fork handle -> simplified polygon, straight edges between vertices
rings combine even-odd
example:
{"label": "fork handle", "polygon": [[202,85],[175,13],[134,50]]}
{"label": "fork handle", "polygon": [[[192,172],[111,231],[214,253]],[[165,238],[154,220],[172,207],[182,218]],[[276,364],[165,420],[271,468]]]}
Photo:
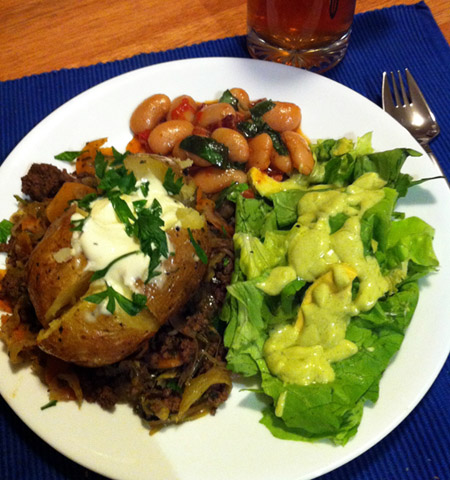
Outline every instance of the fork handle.
{"label": "fork handle", "polygon": [[445,176],[441,167],[438,161],[436,156],[435,156],[428,143],[424,142],[422,142],[421,145],[428,155],[434,164],[438,167],[442,174],[443,175]]}

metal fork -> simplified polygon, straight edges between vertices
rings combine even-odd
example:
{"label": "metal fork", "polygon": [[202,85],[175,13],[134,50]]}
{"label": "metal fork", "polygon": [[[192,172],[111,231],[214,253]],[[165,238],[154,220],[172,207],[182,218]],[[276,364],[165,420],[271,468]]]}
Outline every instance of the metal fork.
{"label": "metal fork", "polygon": [[440,168],[439,164],[428,143],[435,138],[440,132],[439,126],[421,91],[409,70],[405,68],[405,72],[409,96],[403,82],[401,72],[397,70],[398,81],[400,88],[400,94],[394,73],[390,71],[393,95],[391,94],[387,72],[383,72],[382,99],[382,103],[383,109],[405,127],[426,151],[434,163]]}

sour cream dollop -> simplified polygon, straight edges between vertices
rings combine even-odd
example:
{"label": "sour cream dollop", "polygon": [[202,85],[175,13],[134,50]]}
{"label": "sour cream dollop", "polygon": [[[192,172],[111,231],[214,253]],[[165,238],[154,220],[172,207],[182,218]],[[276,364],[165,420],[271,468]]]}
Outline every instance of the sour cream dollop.
{"label": "sour cream dollop", "polygon": [[[108,198],[100,197],[90,204],[91,212],[85,220],[81,231],[74,232],[72,239],[72,248],[75,253],[83,253],[88,261],[86,269],[90,271],[97,271],[105,268],[120,257],[125,256],[120,260],[115,262],[100,281],[105,282],[121,294],[128,297],[136,290],[135,285],[137,280],[146,280],[149,266],[149,257],[140,250],[139,240],[126,234],[125,226],[120,220]],[[146,207],[150,207],[155,199],[160,203],[162,210],[161,218],[165,225],[161,228],[165,231],[180,224],[177,214],[178,209],[185,207],[182,203],[170,196],[159,179],[150,171],[136,185],[136,191],[128,195],[122,194],[121,198],[126,202],[132,211],[134,211],[133,202],[146,200]],[[148,194],[144,195],[141,185],[145,182],[149,183]],[[72,217],[72,221],[80,220],[84,218],[81,213],[75,213]],[[156,276],[154,281],[161,282],[165,275]],[[169,252],[172,250],[166,234]]]}

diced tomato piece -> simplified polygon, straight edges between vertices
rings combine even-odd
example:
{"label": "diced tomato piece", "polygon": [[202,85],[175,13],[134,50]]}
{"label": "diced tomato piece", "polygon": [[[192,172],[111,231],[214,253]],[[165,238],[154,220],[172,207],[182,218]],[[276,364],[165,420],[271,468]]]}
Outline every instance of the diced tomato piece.
{"label": "diced tomato piece", "polygon": [[191,111],[191,112],[195,113],[195,109],[189,102],[187,98],[183,98],[180,103],[171,113],[171,117],[173,120],[180,119],[185,119],[185,115],[184,117],[185,112]]}

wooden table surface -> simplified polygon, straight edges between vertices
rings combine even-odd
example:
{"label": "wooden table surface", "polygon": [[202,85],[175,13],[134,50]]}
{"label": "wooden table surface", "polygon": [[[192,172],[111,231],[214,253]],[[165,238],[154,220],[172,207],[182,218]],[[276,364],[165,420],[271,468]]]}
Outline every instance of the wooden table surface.
{"label": "wooden table surface", "polygon": [[[0,0],[0,81],[66,68],[85,66],[130,57],[137,54],[160,51],[225,37],[246,34],[246,0],[240,0],[169,0],[59,0],[55,1],[37,0]],[[450,13],[449,0],[425,0],[446,38],[450,44]],[[356,12],[360,12],[393,5],[417,3],[418,0],[357,0]]]}

